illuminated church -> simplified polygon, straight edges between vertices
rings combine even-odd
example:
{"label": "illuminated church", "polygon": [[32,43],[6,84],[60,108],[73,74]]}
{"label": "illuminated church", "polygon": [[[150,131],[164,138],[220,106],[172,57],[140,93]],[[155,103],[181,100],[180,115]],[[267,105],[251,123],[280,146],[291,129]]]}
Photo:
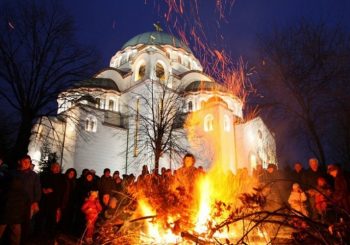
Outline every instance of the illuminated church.
{"label": "illuminated church", "polygon": [[[73,166],[79,172],[84,168],[96,170],[97,174],[102,174],[104,168],[109,168],[113,171],[118,170],[122,173],[130,173],[139,174],[141,166],[146,163],[151,170],[154,166],[151,151],[143,151],[144,147],[138,144],[139,130],[138,126],[139,114],[148,113],[144,103],[140,103],[139,97],[148,93],[147,84],[161,84],[167,86],[169,90],[179,94],[177,115],[187,116],[199,111],[200,119],[194,127],[201,136],[198,140],[203,140],[204,144],[198,143],[199,147],[195,147],[188,142],[183,124],[178,126],[178,132],[184,133],[180,143],[197,158],[196,165],[209,169],[215,154],[224,155],[229,169],[235,172],[240,168],[247,168],[251,171],[259,161],[265,166],[269,163],[276,163],[274,138],[259,116],[243,123],[242,101],[209,76],[203,72],[203,68],[188,46],[175,37],[163,32],[147,32],[134,37],[124,44],[122,48],[111,58],[110,66],[99,72],[92,78],[78,83],[60,94],[57,99],[58,105],[57,116],[49,118],[45,117],[41,118],[34,128],[29,149],[29,153],[34,161],[38,162],[48,157],[48,153],[54,153],[65,170]],[[160,159],[160,167],[176,169],[181,163],[179,159],[166,152]],[[219,130],[218,138],[220,153],[210,150],[206,146],[214,139],[209,137],[214,130]]]}

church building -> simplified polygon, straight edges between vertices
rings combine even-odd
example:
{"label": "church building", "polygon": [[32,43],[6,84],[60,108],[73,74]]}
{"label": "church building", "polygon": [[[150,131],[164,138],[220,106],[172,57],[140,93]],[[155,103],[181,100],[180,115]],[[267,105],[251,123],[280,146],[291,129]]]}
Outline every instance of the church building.
{"label": "church building", "polygon": [[[121,49],[111,58],[110,65],[91,78],[77,83],[60,94],[57,99],[58,106],[57,117],[42,117],[34,127],[30,145],[29,152],[34,162],[42,161],[54,153],[64,169],[73,167],[80,173],[84,168],[96,170],[97,174],[102,174],[104,168],[109,168],[113,171],[118,170],[122,173],[140,174],[142,165],[148,165],[150,170],[154,168],[153,139],[155,134],[152,128],[159,118],[161,113],[168,110],[165,119],[170,126],[165,125],[163,133],[169,141],[164,143],[170,146],[163,149],[159,160],[160,167],[175,169],[181,165],[181,157],[186,151],[194,154],[197,160],[196,165],[208,170],[214,160],[226,161],[226,168],[234,172],[241,168],[247,168],[250,172],[260,161],[265,168],[268,163],[276,163],[275,139],[259,116],[248,121],[243,120],[243,102],[222,85],[203,72],[203,68],[188,46],[177,38],[164,32],[147,32],[134,37],[124,44]],[[168,139],[169,132],[173,133]],[[182,147],[183,151],[178,150]]]}

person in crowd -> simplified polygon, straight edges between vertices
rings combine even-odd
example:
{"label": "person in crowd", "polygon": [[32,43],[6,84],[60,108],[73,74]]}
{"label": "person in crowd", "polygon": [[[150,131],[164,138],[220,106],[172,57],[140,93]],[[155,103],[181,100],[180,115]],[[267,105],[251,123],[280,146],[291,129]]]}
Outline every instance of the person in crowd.
{"label": "person in crowd", "polygon": [[77,177],[77,187],[81,186],[85,181],[86,180],[86,176],[89,172],[90,173],[89,169],[85,168],[86,169],[83,169],[80,176],[79,177],[78,179]]}
{"label": "person in crowd", "polygon": [[293,183],[298,183],[303,187],[306,180],[305,179],[305,172],[301,163],[300,162],[296,162],[294,165],[293,170],[292,170],[290,178],[292,182],[291,187]]}
{"label": "person in crowd", "polygon": [[[326,175],[320,170],[318,161],[316,158],[312,158],[310,159],[309,160],[309,168],[305,173],[305,188],[307,191],[307,193],[313,192],[311,191],[317,189],[317,180],[319,177],[323,177]],[[310,195],[308,199],[309,201],[310,213],[310,217],[316,219],[317,219],[317,212],[315,202],[315,196]]]}
{"label": "person in crowd", "polygon": [[89,195],[88,199],[86,200],[81,208],[82,212],[85,214],[86,224],[86,230],[85,239],[86,243],[91,244],[92,244],[95,224],[96,221],[100,212],[102,211],[102,207],[99,201],[98,196],[98,191],[92,190]]}
{"label": "person in crowd", "polygon": [[318,220],[325,221],[326,218],[329,205],[330,197],[332,192],[330,187],[324,177],[319,177],[317,180],[317,186],[316,190],[310,190],[309,195],[315,198],[315,208],[317,212],[318,216]]}
{"label": "person in crowd", "polygon": [[281,177],[276,165],[270,163],[267,168],[266,183],[265,181],[264,191],[263,191],[266,196],[266,207],[265,205],[266,210],[270,211],[274,211],[281,207],[282,203],[282,197],[280,185],[281,181]]}
{"label": "person in crowd", "polygon": [[28,194],[25,190],[20,179],[15,176],[10,180],[9,179],[10,184],[4,193],[0,197],[0,243],[6,227],[9,227],[10,233],[10,243],[14,245],[19,245],[21,241],[21,224],[27,221],[30,214],[30,208],[31,202],[30,198]]}
{"label": "person in crowd", "polygon": [[123,190],[122,185],[123,180],[120,176],[120,172],[117,170],[118,171],[114,171],[113,175],[114,185],[114,190],[118,191],[116,192],[121,192]]}
{"label": "person in crowd", "polygon": [[68,168],[65,173],[66,189],[64,195],[62,214],[61,227],[66,231],[70,232],[74,229],[73,228],[74,221],[76,217],[75,213],[76,207],[76,197],[75,199],[76,191],[76,181],[77,173],[75,169],[73,168]]}
{"label": "person in crowd", "polygon": [[104,211],[103,216],[104,219],[109,220],[110,220],[115,216],[117,209],[118,200],[116,198],[112,197],[109,202],[108,204],[108,208]]}
{"label": "person in crowd", "polygon": [[147,165],[143,165],[142,167],[142,171],[140,175],[138,176],[137,181],[138,183],[142,183],[144,181],[148,178],[150,174],[148,168],[148,166]]}
{"label": "person in crowd", "polygon": [[61,167],[59,163],[52,163],[50,167],[50,173],[44,173],[41,178],[42,188],[42,197],[40,203],[40,210],[38,214],[38,230],[40,235],[48,235],[49,238],[54,238],[56,234],[57,229],[57,225],[61,218],[63,206],[64,206],[64,197],[66,190],[66,181],[63,174],[61,172]]}
{"label": "person in crowd", "polygon": [[21,238],[22,242],[27,241],[30,233],[30,225],[32,218],[39,210],[39,202],[41,198],[41,185],[39,176],[31,169],[31,158],[29,155],[25,155],[19,159],[19,168],[14,172],[14,176],[18,177],[18,178],[21,183],[21,185],[24,189],[25,193],[29,196],[30,204],[30,215],[26,217],[24,221],[21,226],[21,233],[22,237]]}
{"label": "person in crowd", "polygon": [[255,169],[253,169],[253,177],[258,184],[260,184],[266,182],[267,177],[267,173],[265,169],[263,167],[261,163],[259,163],[257,164]]}
{"label": "person in crowd", "polygon": [[198,176],[198,170],[195,166],[195,162],[196,160],[193,154],[189,153],[187,153],[183,158],[183,162],[182,167],[181,167],[176,171],[175,180],[178,185],[183,188],[186,193],[189,194],[193,192],[194,186],[195,181]]}
{"label": "person in crowd", "polygon": [[322,171],[319,166],[318,160],[316,158],[312,158],[310,159],[309,160],[309,168],[305,173],[306,184],[308,189],[312,188],[316,188],[317,184],[317,179],[320,177],[324,177],[325,175]]}
{"label": "person in crowd", "polygon": [[76,210],[76,218],[75,231],[79,236],[84,229],[84,215],[81,211],[81,207],[89,195],[90,191],[98,189],[96,183],[95,183],[93,174],[89,172],[87,172],[84,179],[80,182],[79,181],[77,186],[76,193],[76,207],[78,207],[78,210]]}
{"label": "person in crowd", "polygon": [[123,192],[123,180],[120,176],[120,172],[118,171],[114,171],[113,176],[114,183],[112,191],[112,196],[116,198],[120,201],[121,197],[121,193]]}
{"label": "person in crowd", "polygon": [[198,171],[201,176],[204,176],[206,172],[205,171],[203,167],[204,166],[198,166]]}
{"label": "person in crowd", "polygon": [[114,180],[110,174],[110,172],[111,172],[109,168],[105,168],[104,171],[103,175],[100,179],[98,183],[98,187],[100,198],[100,200],[104,207],[107,207],[115,184]]}
{"label": "person in crowd", "polygon": [[162,167],[161,170],[161,176],[164,177],[166,172],[166,168],[164,167]]}
{"label": "person in crowd", "polygon": [[350,187],[349,187],[346,179],[343,174],[342,170],[338,166],[331,164],[333,165],[328,165],[327,169],[329,174],[334,178],[334,190],[332,196],[333,204],[343,209],[347,212],[349,213],[350,211],[350,196],[349,198],[350,192]]}
{"label": "person in crowd", "polygon": [[174,183],[174,179],[175,181],[173,174],[172,176],[172,172],[171,169],[167,169],[164,176],[163,181],[163,185],[164,185],[166,190],[170,190]]}
{"label": "person in crowd", "polygon": [[95,170],[94,169],[90,169],[89,172],[93,174],[93,178],[95,183],[98,184],[98,183],[100,179],[101,178],[97,175]]}
{"label": "person in crowd", "polygon": [[290,204],[291,208],[297,211],[303,215],[306,216],[308,216],[307,205],[307,197],[305,193],[302,189],[299,183],[293,183],[291,192],[289,197],[288,202]]}

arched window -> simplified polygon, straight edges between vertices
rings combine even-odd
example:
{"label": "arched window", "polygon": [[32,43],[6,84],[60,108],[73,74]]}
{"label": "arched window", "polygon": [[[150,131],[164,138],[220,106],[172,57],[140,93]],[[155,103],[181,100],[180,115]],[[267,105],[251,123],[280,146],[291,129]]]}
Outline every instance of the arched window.
{"label": "arched window", "polygon": [[164,66],[159,62],[157,62],[156,67],[156,76],[159,80],[164,81],[165,81],[165,73]]}
{"label": "arched window", "polygon": [[190,101],[188,103],[188,111],[192,111],[193,109],[193,103],[194,102]]}
{"label": "arched window", "polygon": [[178,63],[182,64],[180,63],[182,63],[182,59],[180,55],[178,57]]}
{"label": "arched window", "polygon": [[141,60],[136,67],[135,74],[135,81],[136,81],[140,80],[144,78],[146,73],[146,68],[145,61],[143,60]]}
{"label": "arched window", "polygon": [[230,121],[230,119],[228,115],[224,115],[224,131],[229,132],[231,128]]}
{"label": "arched window", "polygon": [[139,69],[138,71],[138,75],[139,79],[143,79],[145,75],[146,67],[144,64],[142,64]]}
{"label": "arched window", "polygon": [[214,118],[212,114],[209,114],[205,116],[204,121],[204,131],[209,132],[207,131],[211,131],[213,130]]}
{"label": "arched window", "polygon": [[112,111],[114,111],[114,103],[115,105],[114,100],[109,100],[109,105],[108,109]]}
{"label": "arched window", "polygon": [[86,118],[85,123],[85,130],[89,132],[96,132],[97,130],[97,120],[95,116],[92,116],[90,115]]}
{"label": "arched window", "polygon": [[101,109],[105,109],[105,99],[100,98],[99,108]]}

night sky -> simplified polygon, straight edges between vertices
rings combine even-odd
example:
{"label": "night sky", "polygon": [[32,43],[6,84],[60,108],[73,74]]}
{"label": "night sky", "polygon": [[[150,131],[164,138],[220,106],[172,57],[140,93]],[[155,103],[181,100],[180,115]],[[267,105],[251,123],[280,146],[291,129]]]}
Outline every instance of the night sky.
{"label": "night sky", "polygon": [[[341,23],[350,31],[350,1],[344,0],[236,0],[230,10],[226,9],[225,14],[225,20],[219,20],[220,24],[216,25],[219,19],[215,9],[214,0],[198,0],[201,19],[206,27],[205,32],[209,46],[220,50],[224,49],[234,60],[241,56],[249,63],[254,63],[254,59],[257,55],[256,45],[259,34],[265,33],[276,27],[282,27],[298,21],[302,18],[315,21],[322,20],[329,24]],[[159,22],[165,31],[173,24],[165,21],[164,14],[168,9],[162,0],[130,0],[126,1],[110,0],[97,1],[90,0],[80,1],[62,0],[63,5],[75,18],[77,30],[77,37],[81,43],[95,46],[102,57],[101,69],[107,67],[111,58],[122,46],[126,42],[134,36],[144,32],[154,31],[153,23]],[[289,164],[299,159],[305,164],[310,156],[303,144],[286,144],[284,150],[285,158],[290,160]],[[184,9],[184,15],[188,14],[188,10]],[[284,131],[279,136],[283,137]]]}
{"label": "night sky", "polygon": [[[240,56],[247,57],[248,61],[254,56],[256,38],[258,34],[270,30],[272,26],[281,26],[289,24],[301,18],[312,19],[316,20],[323,19],[328,22],[339,21],[346,25],[350,30],[350,1],[345,0],[236,0],[232,6],[231,11],[227,11],[226,20],[222,22],[220,32],[224,39],[219,45],[232,54],[233,58]],[[126,1],[110,0],[96,1],[98,0],[87,0],[83,1],[79,0],[63,0],[63,6],[76,18],[77,34],[81,42],[96,46],[102,57],[102,62],[101,67],[108,66],[110,58],[120,49],[122,45],[134,36],[141,33],[154,30],[153,23],[159,21],[164,26],[163,10],[159,10],[161,0],[130,0]],[[207,3],[216,2],[213,0],[198,0],[203,21],[214,22],[218,20],[213,13],[213,5]],[[206,34],[209,39],[213,31],[211,30],[206,30]],[[209,41],[209,45],[215,46],[217,43]]]}

